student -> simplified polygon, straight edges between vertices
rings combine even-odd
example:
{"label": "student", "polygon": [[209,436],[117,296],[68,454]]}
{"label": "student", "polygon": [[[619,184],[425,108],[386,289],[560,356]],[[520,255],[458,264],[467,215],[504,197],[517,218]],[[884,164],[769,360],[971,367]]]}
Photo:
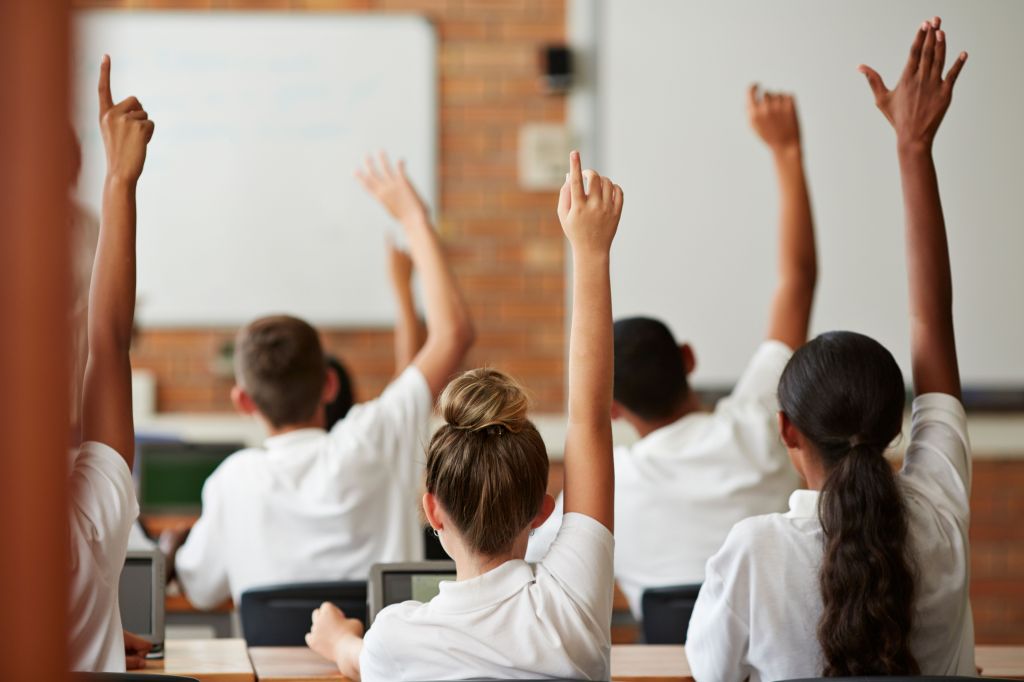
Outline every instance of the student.
{"label": "student", "polygon": [[456,563],[457,581],[441,583],[439,594],[430,603],[407,602],[382,609],[364,640],[361,625],[327,602],[314,612],[307,644],[323,656],[336,662],[343,675],[368,682],[402,680],[452,680],[473,677],[557,677],[601,679],[609,678],[614,481],[609,413],[612,384],[612,339],[608,252],[620,218],[623,196],[620,187],[588,170],[590,195],[585,194],[578,153],[572,153],[570,176],[560,193],[558,213],[574,257],[574,298],[569,367],[569,422],[565,450],[565,520],[545,560],[534,566],[523,561],[529,535],[551,512],[554,500],[546,494],[548,457],[537,429],[526,417],[526,398],[518,385],[497,370],[477,369],[454,379],[440,399],[440,408],[446,423],[435,434],[428,449],[424,512]]}
{"label": "student", "polygon": [[811,489],[792,494],[789,513],[757,517],[738,523],[707,567],[707,575],[690,624],[687,653],[695,679],[728,681],[887,675],[975,675],[973,629],[968,593],[970,458],[953,332],[951,281],[945,229],[931,147],[967,53],[961,53],[943,80],[946,40],[938,17],[920,27],[900,82],[889,92],[876,72],[863,66],[879,107],[895,128],[906,213],[906,233],[911,305],[912,366],[915,391],[910,442],[901,471],[895,475],[883,452],[902,430],[904,379],[892,355],[873,339],[848,331],[821,335],[795,353],[781,378],[779,426],[790,455]]}
{"label": "student", "polygon": [[160,542],[186,596],[197,608],[210,609],[231,597],[238,603],[244,590],[275,583],[366,578],[372,563],[422,559],[423,537],[416,505],[421,477],[421,454],[434,401],[471,346],[474,333],[469,314],[423,204],[405,174],[401,161],[395,169],[382,155],[379,169],[370,161],[359,176],[365,186],[403,226],[424,286],[428,337],[413,361],[377,400],[355,406],[328,432],[324,430],[325,407],[334,397],[337,379],[328,371],[318,332],[303,320],[283,315],[260,318],[239,331],[236,347],[236,383],[231,396],[238,411],[261,420],[271,434],[263,448],[246,449],[228,457],[204,483],[201,516],[179,550],[180,536],[165,534]]}
{"label": "student", "polygon": [[[389,274],[395,294],[398,309],[394,333],[396,377],[412,362],[423,343],[422,330],[416,311],[412,285],[413,263],[411,256],[389,240],[388,245]],[[328,431],[349,412],[354,402],[354,391],[351,377],[341,360],[334,356],[327,355],[328,372],[333,372],[337,380],[338,389],[333,400],[325,406],[325,427]]]}
{"label": "student", "polygon": [[[784,510],[788,496],[799,484],[776,432],[776,388],[782,371],[792,352],[806,341],[816,279],[816,253],[810,202],[803,168],[801,139],[794,97],[770,92],[760,96],[756,85],[748,91],[748,113],[752,128],[771,151],[780,188],[780,275],[771,309],[767,339],[760,344],[731,395],[706,412],[687,382],[696,358],[689,345],[678,346],[669,329],[659,321],[642,317],[617,320],[614,330],[615,379],[612,417],[625,419],[642,437],[634,446],[616,448],[616,514],[618,525],[615,575],[636,619],[641,619],[641,595],[646,588],[703,582],[705,562],[719,547],[733,524],[748,516]],[[551,518],[532,540],[528,560],[541,559],[560,522]]]}
{"label": "student", "polygon": [[136,187],[143,168],[154,125],[137,99],[131,96],[115,105],[110,94],[110,57],[103,56],[99,85],[99,120],[107,158],[107,171],[103,189],[102,217],[88,309],[88,354],[83,385],[82,424],[83,442],[72,457],[69,481],[70,492],[69,521],[71,572],[70,595],[70,637],[71,669],[83,671],[125,671],[128,642],[122,630],[118,604],[118,582],[126,555],[129,532],[139,512],[131,475],[134,452],[134,436],[129,351],[135,307],[135,261]]}

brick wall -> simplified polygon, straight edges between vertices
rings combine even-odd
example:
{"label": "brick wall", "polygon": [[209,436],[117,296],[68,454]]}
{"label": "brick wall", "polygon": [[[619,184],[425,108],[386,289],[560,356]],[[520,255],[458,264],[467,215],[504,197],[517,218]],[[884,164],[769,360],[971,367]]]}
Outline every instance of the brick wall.
{"label": "brick wall", "polygon": [[[440,229],[477,324],[478,342],[466,365],[488,364],[515,375],[530,389],[538,410],[562,410],[565,331],[563,244],[554,209],[554,194],[521,192],[517,184],[516,149],[519,125],[534,121],[565,121],[564,99],[542,95],[538,87],[538,49],[542,44],[565,39],[565,6],[563,0],[242,0],[73,0],[75,7],[336,10],[417,12],[432,18],[440,36]],[[134,353],[134,365],[156,373],[158,411],[229,411],[229,380],[216,377],[209,369],[217,349],[233,335],[234,329],[143,330]],[[377,329],[325,329],[327,348],[343,357],[355,379],[359,400],[377,395],[392,374],[390,330]]]}

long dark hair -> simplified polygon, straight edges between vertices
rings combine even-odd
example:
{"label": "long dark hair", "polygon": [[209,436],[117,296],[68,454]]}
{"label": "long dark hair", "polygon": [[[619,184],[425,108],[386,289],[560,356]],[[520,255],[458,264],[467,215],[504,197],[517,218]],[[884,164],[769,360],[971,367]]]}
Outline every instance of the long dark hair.
{"label": "long dark hair", "polygon": [[824,658],[823,676],[912,675],[921,672],[909,646],[914,604],[914,572],[906,551],[908,528],[903,499],[884,451],[901,432],[905,395],[902,373],[891,354],[881,344],[866,336],[850,332],[831,332],[817,337],[796,352],[781,376],[778,395],[782,412],[818,452],[826,473],[818,509],[824,536],[824,551],[819,583],[824,608],[816,630]]}

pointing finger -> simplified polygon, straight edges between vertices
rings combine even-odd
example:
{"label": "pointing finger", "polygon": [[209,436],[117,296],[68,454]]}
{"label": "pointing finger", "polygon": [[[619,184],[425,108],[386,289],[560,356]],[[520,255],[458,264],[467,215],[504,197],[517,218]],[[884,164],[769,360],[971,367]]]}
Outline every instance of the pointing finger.
{"label": "pointing finger", "polygon": [[935,45],[935,36],[936,32],[930,23],[928,25],[925,32],[925,38],[922,49],[917,75],[922,78],[926,78],[931,72],[931,67],[934,59]]}
{"label": "pointing finger", "polygon": [[574,151],[570,153],[570,171],[569,176],[572,203],[575,205],[580,204],[585,200],[586,196],[583,185],[580,156],[578,151]]}
{"label": "pointing finger", "polygon": [[98,87],[99,103],[99,112],[101,116],[108,110],[114,106],[111,94],[110,83],[110,56],[104,55],[101,62],[100,74]]}
{"label": "pointing finger", "polygon": [[914,75],[918,69],[927,28],[927,22],[923,22],[919,28],[912,44],[910,54],[904,72],[904,76]]}

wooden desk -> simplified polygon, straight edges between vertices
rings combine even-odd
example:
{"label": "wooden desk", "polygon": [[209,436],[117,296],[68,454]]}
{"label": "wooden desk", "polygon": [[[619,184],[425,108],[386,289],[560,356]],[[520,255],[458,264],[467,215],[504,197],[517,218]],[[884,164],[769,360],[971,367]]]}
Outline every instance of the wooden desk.
{"label": "wooden desk", "polygon": [[[612,650],[612,681],[617,682],[693,682],[683,646],[673,645],[613,645]],[[248,650],[257,679],[261,682],[346,682],[334,665],[305,647],[255,647]],[[976,652],[976,664],[983,668],[983,676],[1024,679],[1024,646],[978,646]]]}
{"label": "wooden desk", "polygon": [[1024,679],[1024,646],[1002,646],[980,645],[976,647],[976,665],[982,669],[982,676],[989,677]]}
{"label": "wooden desk", "polygon": [[[612,679],[618,682],[685,682],[691,680],[683,646],[656,646],[622,645],[612,647]],[[257,679],[261,682],[342,682],[346,680],[331,662],[326,661],[305,647],[253,647],[248,650]]]}
{"label": "wooden desk", "polygon": [[146,669],[135,672],[179,675],[196,678],[202,682],[254,682],[256,678],[246,650],[245,641],[241,639],[208,639],[206,640],[168,640],[165,644],[165,657],[163,661],[148,661]]}

